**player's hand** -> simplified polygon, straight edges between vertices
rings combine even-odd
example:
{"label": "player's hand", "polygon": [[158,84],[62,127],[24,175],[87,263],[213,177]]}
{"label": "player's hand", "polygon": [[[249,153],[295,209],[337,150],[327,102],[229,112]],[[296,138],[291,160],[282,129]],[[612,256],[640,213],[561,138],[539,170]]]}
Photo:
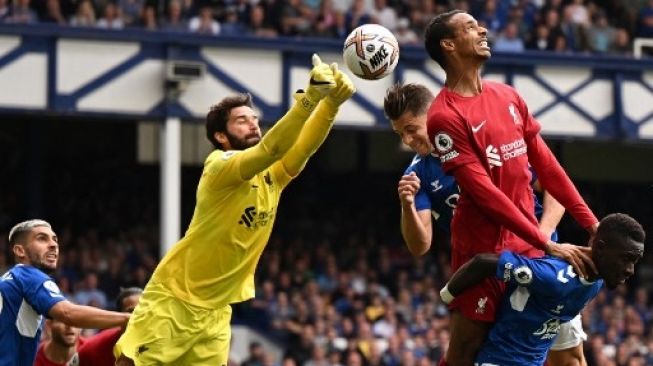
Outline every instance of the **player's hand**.
{"label": "player's hand", "polygon": [[400,200],[403,205],[410,205],[414,204],[415,196],[419,190],[421,182],[420,180],[414,172],[411,172],[410,174],[402,176],[398,184],[398,192]]}
{"label": "player's hand", "polygon": [[351,97],[356,91],[356,89],[353,83],[349,77],[338,69],[337,63],[332,63],[330,67],[333,73],[336,82],[336,86],[327,97],[327,100],[331,101],[335,106],[339,106]]}
{"label": "player's hand", "polygon": [[317,54],[313,54],[312,58],[313,68],[310,73],[310,78],[308,87],[306,89],[306,96],[311,102],[316,103],[326,96],[330,94],[336,86],[336,82],[333,71],[330,66],[322,62],[320,58]]}
{"label": "player's hand", "polygon": [[594,263],[591,258],[591,248],[573,245],[574,244],[562,243],[558,244],[550,240],[547,244],[547,254],[563,259],[572,265],[576,273],[580,275],[582,278],[587,279],[597,274],[598,272]]}

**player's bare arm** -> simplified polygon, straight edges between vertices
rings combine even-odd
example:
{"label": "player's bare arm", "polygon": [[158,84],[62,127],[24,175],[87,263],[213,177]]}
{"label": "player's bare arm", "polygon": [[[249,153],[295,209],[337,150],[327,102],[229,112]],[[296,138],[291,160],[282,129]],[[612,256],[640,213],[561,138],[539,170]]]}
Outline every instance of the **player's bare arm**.
{"label": "player's bare arm", "polygon": [[490,217],[531,244],[543,250],[547,253],[567,260],[582,277],[587,278],[595,269],[593,262],[587,254],[587,248],[580,247],[569,244],[559,245],[540,232],[539,228],[525,218],[511,200],[499,189],[493,184],[485,169],[477,161],[462,166],[454,170],[453,174],[459,184],[472,198],[475,203],[483,208],[486,212],[491,213]]}
{"label": "player's bare arm", "polygon": [[51,308],[48,314],[51,318],[58,320],[68,325],[83,328],[95,328],[102,329],[120,326],[121,327],[126,325],[130,317],[130,313],[123,313],[103,310],[94,307],[74,304],[68,301],[60,301]]}
{"label": "player's bare arm", "polygon": [[452,276],[448,283],[440,292],[442,301],[448,304],[457,296],[469,288],[477,284],[485,278],[493,276],[497,267],[500,255],[492,253],[484,253],[477,255],[458,269]]}
{"label": "player's bare arm", "polygon": [[313,155],[326,139],[333,125],[340,106],[354,94],[356,89],[348,76],[340,71],[336,63],[332,63],[330,67],[333,74],[336,85],[334,89],[320,102],[303,127],[296,142],[288,151],[281,160],[285,172],[292,177],[297,176],[303,169],[309,158]]}
{"label": "player's bare arm", "polygon": [[250,179],[283,157],[296,141],[304,124],[320,101],[336,87],[336,82],[332,70],[329,65],[322,63],[318,55],[313,54],[313,68],[310,73],[310,80],[305,92],[299,92],[295,94],[296,103],[265,135],[257,145],[239,154],[240,174],[243,180]]}
{"label": "player's bare arm", "polygon": [[533,185],[534,190],[542,193],[542,203],[543,211],[540,219],[539,228],[542,233],[543,233],[550,238],[565,213],[565,209],[547,190],[543,190],[538,180],[537,179]]}
{"label": "player's bare arm", "polygon": [[432,227],[430,210],[423,210],[417,211],[415,205],[415,196],[420,188],[421,181],[413,171],[410,174],[402,176],[398,184],[398,193],[402,208],[401,217],[401,231],[410,252],[415,256],[420,256],[425,254],[430,248],[432,241]]}

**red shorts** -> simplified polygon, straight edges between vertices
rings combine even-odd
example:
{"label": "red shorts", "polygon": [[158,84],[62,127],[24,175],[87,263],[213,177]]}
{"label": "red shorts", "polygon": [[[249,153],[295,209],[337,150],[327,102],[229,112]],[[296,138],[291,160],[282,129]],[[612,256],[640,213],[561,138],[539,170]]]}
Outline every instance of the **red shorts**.
{"label": "red shorts", "polygon": [[465,318],[476,321],[489,322],[494,322],[505,290],[505,283],[493,277],[489,277],[455,297],[455,299],[448,305],[451,311],[459,311]]}
{"label": "red shorts", "polygon": [[[459,311],[465,318],[476,321],[490,322],[494,322],[503,296],[505,292],[505,283],[495,277],[488,277],[475,286],[471,287],[456,297],[449,306],[450,311]],[[464,264],[473,258],[477,253],[463,253],[454,249],[452,252],[451,265],[454,272]],[[521,254],[529,257],[542,256],[541,252],[538,248],[531,247]]]}

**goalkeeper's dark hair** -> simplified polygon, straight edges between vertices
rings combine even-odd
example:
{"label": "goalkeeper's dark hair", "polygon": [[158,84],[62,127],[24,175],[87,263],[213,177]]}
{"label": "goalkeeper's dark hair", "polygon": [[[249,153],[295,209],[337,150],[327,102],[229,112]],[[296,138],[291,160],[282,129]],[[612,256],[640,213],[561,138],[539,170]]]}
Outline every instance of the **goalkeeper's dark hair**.
{"label": "goalkeeper's dark hair", "polygon": [[411,112],[414,116],[418,116],[426,112],[434,98],[433,93],[424,85],[413,83],[406,84],[398,83],[390,87],[386,92],[384,100],[384,112],[387,118],[393,121],[399,119],[406,111]]}
{"label": "goalkeeper's dark hair", "polygon": [[142,289],[138,287],[130,287],[128,288],[121,288],[120,292],[117,297],[116,300],[116,309],[121,312],[124,312],[123,305],[123,301],[127,298],[134,295],[140,295],[143,293],[143,289]]}
{"label": "goalkeeper's dark hair", "polygon": [[216,149],[223,149],[222,144],[218,142],[214,135],[217,132],[226,132],[226,124],[229,118],[230,113],[232,109],[243,106],[253,107],[252,100],[252,96],[248,93],[240,93],[232,96],[226,97],[216,104],[211,106],[206,118],[206,134],[207,138]]}
{"label": "goalkeeper's dark hair", "polygon": [[430,57],[439,64],[442,68],[446,70],[446,62],[445,55],[440,44],[441,40],[445,38],[453,38],[455,34],[455,30],[450,26],[450,19],[455,15],[461,13],[465,13],[461,10],[450,10],[452,11],[445,12],[438,15],[433,18],[426,27],[424,37],[425,47]]}
{"label": "goalkeeper's dark hair", "polygon": [[597,236],[601,238],[611,237],[625,239],[626,241],[629,239],[633,241],[643,243],[645,240],[645,232],[641,224],[629,215],[621,213],[614,213],[609,215],[608,215],[601,220],[597,232]]}

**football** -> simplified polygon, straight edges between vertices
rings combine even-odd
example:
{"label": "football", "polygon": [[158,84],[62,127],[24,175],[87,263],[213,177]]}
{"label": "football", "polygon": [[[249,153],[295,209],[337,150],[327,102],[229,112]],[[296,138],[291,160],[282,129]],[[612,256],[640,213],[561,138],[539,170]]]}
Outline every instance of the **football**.
{"label": "football", "polygon": [[352,73],[363,79],[372,80],[378,80],[392,73],[396,66],[399,58],[399,48],[397,40],[391,32],[386,28],[377,24],[365,24],[354,29],[348,36],[344,44],[343,51],[344,62]]}

